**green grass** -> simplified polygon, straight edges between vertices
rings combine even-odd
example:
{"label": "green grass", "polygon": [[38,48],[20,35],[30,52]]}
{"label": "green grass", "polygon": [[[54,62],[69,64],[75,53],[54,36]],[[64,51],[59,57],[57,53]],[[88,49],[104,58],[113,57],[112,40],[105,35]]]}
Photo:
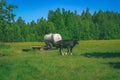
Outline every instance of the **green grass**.
{"label": "green grass", "polygon": [[73,50],[73,55],[69,55],[63,56],[59,55],[59,51],[57,50],[52,50],[44,51],[46,50],[36,51],[33,50],[28,52],[23,52],[22,49],[25,48],[30,48],[33,46],[43,46],[44,44],[45,43],[35,42],[31,42],[11,43],[0,43],[0,45],[2,45],[5,47],[0,47],[0,80],[120,80],[120,40],[91,40],[89,41],[80,41],[79,45],[75,46],[75,47]]}

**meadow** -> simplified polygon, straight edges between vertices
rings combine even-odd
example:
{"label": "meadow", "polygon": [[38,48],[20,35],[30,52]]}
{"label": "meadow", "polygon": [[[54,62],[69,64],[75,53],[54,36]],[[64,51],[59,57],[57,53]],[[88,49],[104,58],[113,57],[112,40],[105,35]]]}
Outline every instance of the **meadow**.
{"label": "meadow", "polygon": [[76,45],[73,49],[73,55],[68,55],[62,56],[60,55],[58,50],[57,49],[53,50],[33,50],[26,52],[22,51],[22,49],[27,48],[32,48],[32,46],[43,46],[45,45],[44,42],[22,42],[0,43],[0,80],[120,80],[120,40],[87,40],[85,41],[79,41],[79,45]]}

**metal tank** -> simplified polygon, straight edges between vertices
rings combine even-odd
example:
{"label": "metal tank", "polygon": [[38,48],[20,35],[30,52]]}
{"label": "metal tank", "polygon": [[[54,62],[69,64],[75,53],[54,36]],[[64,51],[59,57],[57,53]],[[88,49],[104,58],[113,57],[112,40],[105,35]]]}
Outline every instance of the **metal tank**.
{"label": "metal tank", "polygon": [[56,43],[61,40],[62,40],[62,38],[60,34],[56,33],[52,34],[54,33],[50,33],[48,34],[47,34],[44,36],[44,40],[47,48],[50,49],[51,49],[56,46]]}

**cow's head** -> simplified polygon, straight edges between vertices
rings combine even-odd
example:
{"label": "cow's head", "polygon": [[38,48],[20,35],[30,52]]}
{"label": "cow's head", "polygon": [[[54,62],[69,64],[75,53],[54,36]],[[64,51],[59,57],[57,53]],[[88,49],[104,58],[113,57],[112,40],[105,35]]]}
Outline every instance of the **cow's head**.
{"label": "cow's head", "polygon": [[79,44],[79,40],[77,39],[73,39],[74,44]]}

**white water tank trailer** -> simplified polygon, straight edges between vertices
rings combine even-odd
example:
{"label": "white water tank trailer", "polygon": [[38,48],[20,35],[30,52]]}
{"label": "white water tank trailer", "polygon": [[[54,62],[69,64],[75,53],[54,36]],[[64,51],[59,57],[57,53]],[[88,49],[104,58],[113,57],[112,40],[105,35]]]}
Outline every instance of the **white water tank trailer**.
{"label": "white water tank trailer", "polygon": [[56,43],[61,40],[62,40],[62,39],[61,35],[57,33],[53,34],[54,33],[49,33],[48,35],[47,33],[44,37],[44,40],[47,48],[48,47],[49,49],[53,49],[51,48],[55,47]]}

